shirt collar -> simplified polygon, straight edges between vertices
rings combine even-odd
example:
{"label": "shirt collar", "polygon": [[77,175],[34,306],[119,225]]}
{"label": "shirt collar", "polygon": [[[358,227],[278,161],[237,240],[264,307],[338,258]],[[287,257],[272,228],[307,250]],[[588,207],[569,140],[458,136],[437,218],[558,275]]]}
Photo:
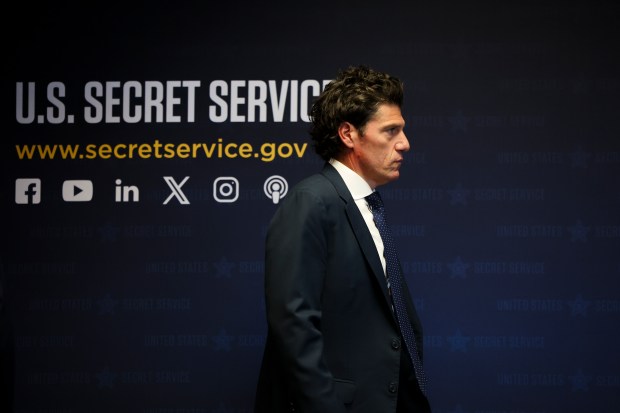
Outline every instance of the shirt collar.
{"label": "shirt collar", "polygon": [[372,193],[374,191],[367,182],[359,175],[354,171],[342,163],[337,160],[332,158],[329,162],[337,171],[340,175],[355,201],[364,198]]}

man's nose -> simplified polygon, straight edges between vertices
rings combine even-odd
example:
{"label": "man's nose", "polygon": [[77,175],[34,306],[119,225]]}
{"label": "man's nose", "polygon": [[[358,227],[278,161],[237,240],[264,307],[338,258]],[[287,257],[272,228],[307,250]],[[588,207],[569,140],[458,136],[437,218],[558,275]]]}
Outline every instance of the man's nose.
{"label": "man's nose", "polygon": [[402,136],[402,137],[399,143],[399,147],[397,149],[401,151],[406,152],[410,150],[410,144],[408,139],[405,133],[403,131]]}

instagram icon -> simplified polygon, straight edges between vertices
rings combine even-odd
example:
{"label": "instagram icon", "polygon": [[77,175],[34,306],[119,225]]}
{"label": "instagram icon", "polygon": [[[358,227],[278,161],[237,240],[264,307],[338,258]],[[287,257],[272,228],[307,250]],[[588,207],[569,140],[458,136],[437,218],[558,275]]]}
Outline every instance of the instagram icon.
{"label": "instagram icon", "polygon": [[220,203],[230,203],[234,202],[238,199],[239,195],[239,184],[238,180],[234,177],[219,177],[214,181],[213,188],[213,195],[215,200]]}

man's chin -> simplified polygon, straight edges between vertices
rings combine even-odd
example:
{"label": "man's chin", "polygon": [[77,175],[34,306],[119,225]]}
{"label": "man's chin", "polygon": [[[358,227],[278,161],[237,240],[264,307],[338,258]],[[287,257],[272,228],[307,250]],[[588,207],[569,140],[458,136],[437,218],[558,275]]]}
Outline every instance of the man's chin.
{"label": "man's chin", "polygon": [[386,177],[384,184],[395,181],[400,177],[400,174],[398,170],[395,170]]}

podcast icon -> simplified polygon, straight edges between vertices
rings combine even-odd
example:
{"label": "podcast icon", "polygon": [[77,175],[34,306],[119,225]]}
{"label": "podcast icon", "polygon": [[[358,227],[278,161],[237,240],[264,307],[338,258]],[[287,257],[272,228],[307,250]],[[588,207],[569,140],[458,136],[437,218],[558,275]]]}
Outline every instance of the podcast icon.
{"label": "podcast icon", "polygon": [[264,192],[266,196],[272,200],[274,204],[278,204],[281,199],[285,196],[288,190],[288,184],[286,180],[282,177],[278,175],[274,175],[266,179],[264,186]]}

